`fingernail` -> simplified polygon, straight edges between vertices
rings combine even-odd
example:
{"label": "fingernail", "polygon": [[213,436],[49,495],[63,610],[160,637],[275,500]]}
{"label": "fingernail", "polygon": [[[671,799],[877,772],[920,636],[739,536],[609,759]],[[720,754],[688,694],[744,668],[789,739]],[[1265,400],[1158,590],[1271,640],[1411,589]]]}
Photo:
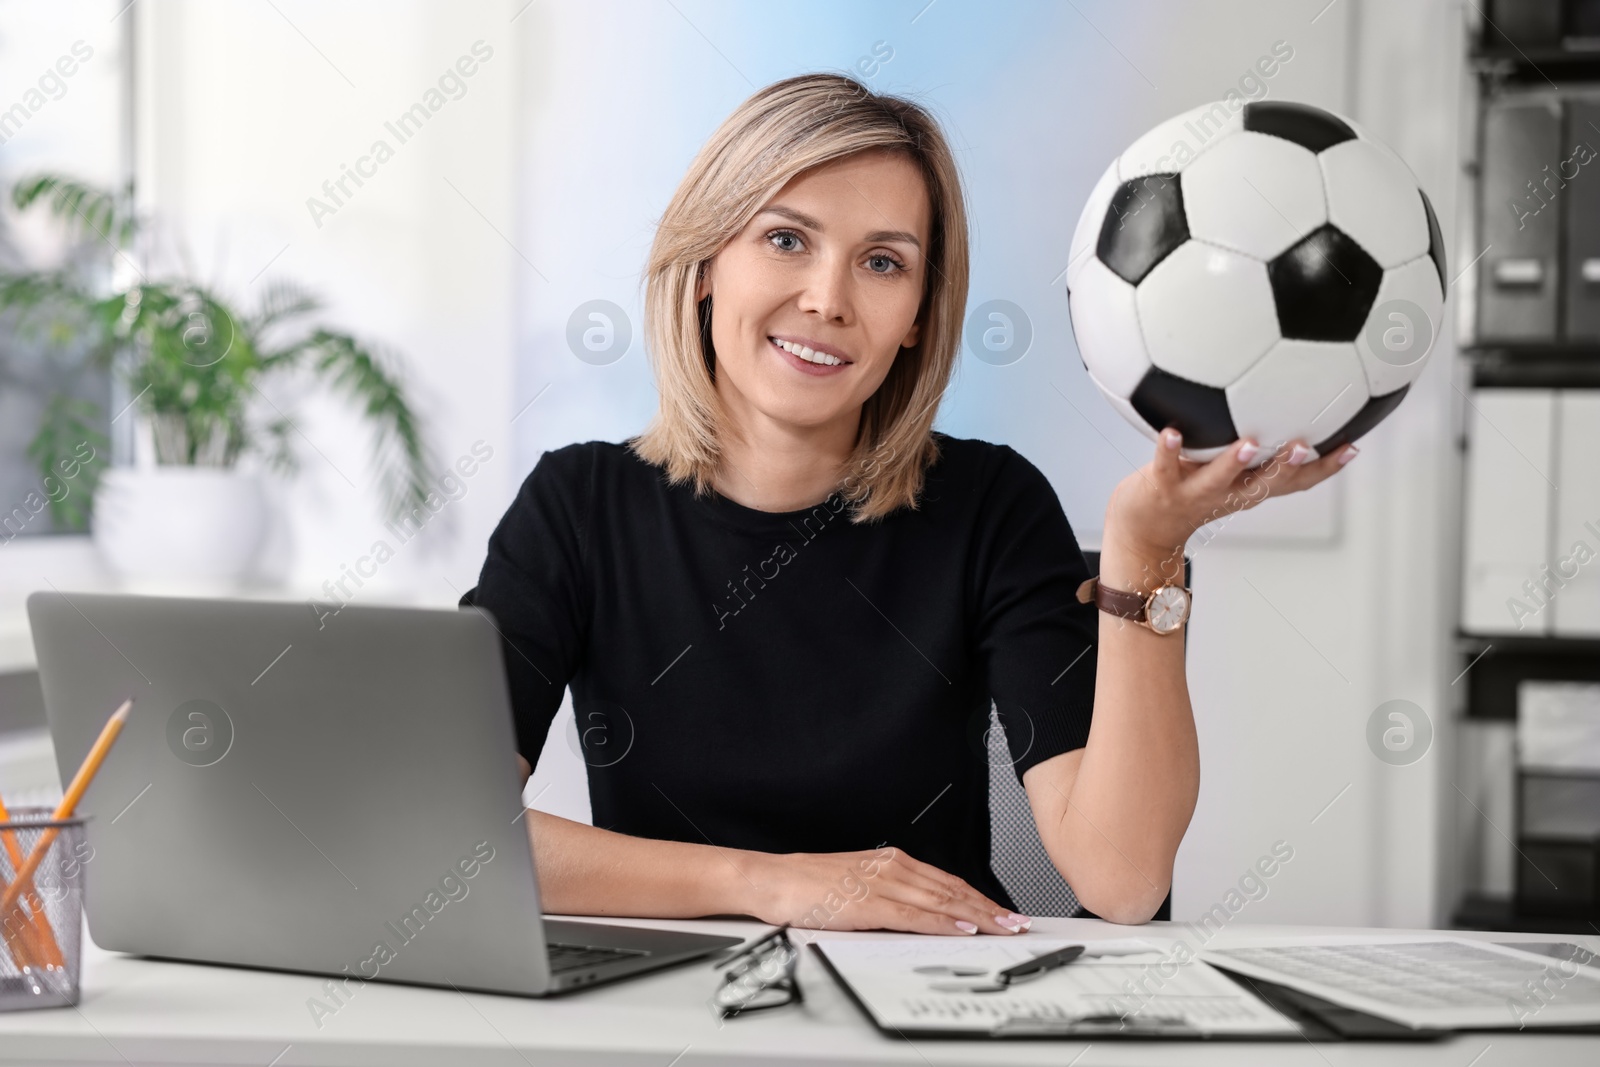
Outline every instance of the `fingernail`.
{"label": "fingernail", "polygon": [[964,920],[958,920],[954,923],[958,929],[967,934],[976,934],[978,929],[975,923]]}
{"label": "fingernail", "polygon": [[1020,924],[1011,916],[1006,914],[996,915],[995,920],[997,924],[1013,933],[1019,932],[1021,928]]}
{"label": "fingernail", "polygon": [[1359,450],[1356,446],[1351,445],[1339,456],[1336,462],[1341,466],[1346,464],[1355,457]]}
{"label": "fingernail", "polygon": [[1302,444],[1297,443],[1293,448],[1288,459],[1288,464],[1294,466],[1302,465],[1309,461],[1312,457],[1312,452],[1310,448]]}
{"label": "fingernail", "polygon": [[1237,457],[1240,462],[1245,463],[1251,462],[1259,453],[1260,449],[1258,444],[1250,441],[1245,441],[1238,449]]}
{"label": "fingernail", "polygon": [[1178,449],[1181,443],[1181,435],[1177,430],[1169,429],[1163,432],[1162,436],[1163,442],[1169,450],[1174,450]]}
{"label": "fingernail", "polygon": [[1010,920],[1018,924],[1026,926],[1031,923],[1031,917],[1020,913],[1011,912],[1009,916]]}

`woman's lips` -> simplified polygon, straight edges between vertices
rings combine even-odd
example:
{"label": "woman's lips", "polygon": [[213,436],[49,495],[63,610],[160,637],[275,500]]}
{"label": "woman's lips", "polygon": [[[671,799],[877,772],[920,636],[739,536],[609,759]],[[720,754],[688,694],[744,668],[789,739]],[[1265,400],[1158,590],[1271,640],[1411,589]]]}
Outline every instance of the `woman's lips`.
{"label": "woman's lips", "polygon": [[852,364],[843,362],[836,365],[824,365],[810,362],[781,347],[774,339],[768,338],[769,347],[780,357],[791,366],[802,372],[818,376],[826,376],[836,374],[847,370]]}

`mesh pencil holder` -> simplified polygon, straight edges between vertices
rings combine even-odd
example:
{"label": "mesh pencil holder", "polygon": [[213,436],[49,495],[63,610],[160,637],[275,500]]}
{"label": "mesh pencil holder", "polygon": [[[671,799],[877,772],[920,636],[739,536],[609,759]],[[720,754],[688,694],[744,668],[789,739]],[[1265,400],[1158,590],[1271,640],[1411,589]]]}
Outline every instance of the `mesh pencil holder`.
{"label": "mesh pencil holder", "polygon": [[[92,853],[87,845],[83,818],[53,819],[49,807],[12,809],[10,821],[0,822],[0,977],[0,1011],[75,1005],[79,997],[84,868]],[[43,842],[46,850],[19,890],[17,874]]]}

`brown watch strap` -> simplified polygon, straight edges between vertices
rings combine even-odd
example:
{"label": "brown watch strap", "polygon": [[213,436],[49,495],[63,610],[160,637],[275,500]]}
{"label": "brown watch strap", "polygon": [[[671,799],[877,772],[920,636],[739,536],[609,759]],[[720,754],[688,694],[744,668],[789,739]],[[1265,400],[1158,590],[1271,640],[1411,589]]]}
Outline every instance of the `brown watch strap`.
{"label": "brown watch strap", "polygon": [[1148,597],[1137,593],[1112,589],[1101,584],[1097,577],[1092,577],[1080,585],[1076,599],[1087,604],[1091,599],[1100,610],[1120,617],[1141,621],[1145,619]]}

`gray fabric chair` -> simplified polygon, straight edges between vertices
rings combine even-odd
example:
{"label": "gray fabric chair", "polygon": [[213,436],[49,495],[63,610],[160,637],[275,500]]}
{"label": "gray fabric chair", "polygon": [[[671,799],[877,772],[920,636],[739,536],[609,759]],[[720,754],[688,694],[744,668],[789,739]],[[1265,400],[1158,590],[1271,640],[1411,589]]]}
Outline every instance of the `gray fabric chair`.
{"label": "gray fabric chair", "polygon": [[[1026,792],[1015,772],[1003,727],[996,706],[991,702],[989,730],[985,734],[990,770],[991,867],[1022,913],[1032,916],[1072,916],[1088,914],[1050,859],[1040,839]],[[1099,572],[1099,551],[1083,551],[1091,575]],[[1170,920],[1171,900],[1170,892],[1154,918]],[[1185,559],[1185,585],[1192,587],[1192,561]],[[1187,627],[1183,638],[1187,645]]]}
{"label": "gray fabric chair", "polygon": [[1004,730],[995,707],[991,702],[989,731],[986,736],[988,746],[990,781],[991,867],[1021,912],[1030,916],[1072,916],[1080,913],[1081,905],[1048,856],[1040,839],[1027,795],[1013,767]]}

